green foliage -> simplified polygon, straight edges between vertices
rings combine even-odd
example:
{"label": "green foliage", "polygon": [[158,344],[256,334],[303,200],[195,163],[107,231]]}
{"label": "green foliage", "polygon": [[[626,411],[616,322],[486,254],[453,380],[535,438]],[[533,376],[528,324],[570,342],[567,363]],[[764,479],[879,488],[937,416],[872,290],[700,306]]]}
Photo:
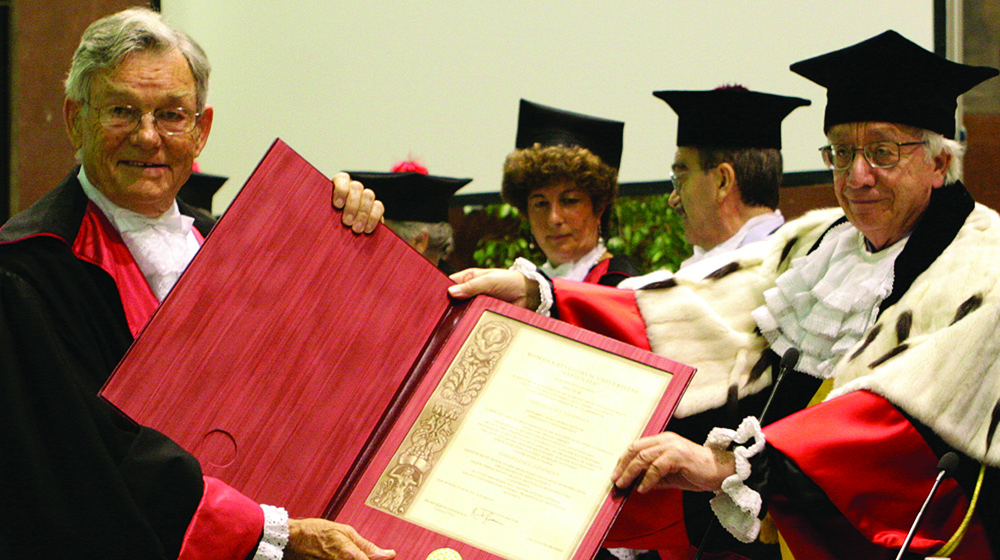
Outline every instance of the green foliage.
{"label": "green foliage", "polygon": [[682,261],[692,255],[692,249],[684,238],[682,220],[680,216],[668,203],[668,197],[665,193],[646,196],[626,197],[618,199],[615,204],[617,223],[613,225],[614,236],[607,240],[606,246],[614,254],[626,254],[641,272],[649,272],[665,268],[676,271]]}
{"label": "green foliage", "polygon": [[[476,266],[486,268],[509,268],[518,257],[524,257],[531,261],[539,264],[545,262],[544,254],[532,239],[526,217],[522,219],[518,209],[510,205],[504,203],[482,207],[482,210],[490,221],[495,222],[495,227],[491,227],[478,241],[473,256]],[[466,213],[473,211],[467,207]]]}
{"label": "green foliage", "polygon": [[[642,273],[664,268],[676,270],[681,262],[691,254],[691,249],[683,237],[683,228],[680,217],[669,205],[665,194],[621,198],[616,201],[615,218],[612,223],[613,236],[606,240],[607,247],[614,254],[627,255]],[[527,220],[522,218],[516,208],[506,204],[497,204],[481,208],[492,225],[479,240],[473,258],[479,267],[508,268],[517,257],[524,257],[533,262],[540,263],[545,262],[545,256],[532,240]],[[467,209],[467,213],[475,210]]]}

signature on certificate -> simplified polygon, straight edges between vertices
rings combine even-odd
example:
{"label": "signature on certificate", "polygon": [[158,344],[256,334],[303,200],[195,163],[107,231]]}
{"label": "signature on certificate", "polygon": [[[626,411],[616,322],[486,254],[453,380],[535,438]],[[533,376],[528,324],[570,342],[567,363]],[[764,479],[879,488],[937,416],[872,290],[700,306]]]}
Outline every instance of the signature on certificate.
{"label": "signature on certificate", "polygon": [[473,509],[471,518],[482,523],[482,524],[493,523],[500,525],[504,525],[499,514],[486,509],[477,507]]}

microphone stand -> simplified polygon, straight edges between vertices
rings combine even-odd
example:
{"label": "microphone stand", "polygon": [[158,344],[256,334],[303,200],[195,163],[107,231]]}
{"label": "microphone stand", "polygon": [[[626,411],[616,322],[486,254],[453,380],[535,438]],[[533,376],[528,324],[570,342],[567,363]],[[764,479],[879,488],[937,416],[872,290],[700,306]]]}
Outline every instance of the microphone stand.
{"label": "microphone stand", "polygon": [[938,466],[938,473],[934,483],[928,495],[918,513],[908,533],[895,560],[901,560],[908,549],[931,501],[943,480],[952,476],[957,468],[959,460],[957,455],[953,452],[949,452],[941,457]]}
{"label": "microphone stand", "polygon": [[[796,366],[800,356],[799,350],[793,347],[788,349],[782,357],[780,363],[770,394],[761,413],[760,420],[761,427],[763,426],[769,410],[778,388],[786,372],[791,371]],[[709,524],[704,533],[693,560],[700,560],[706,546],[718,523],[716,519],[713,517],[709,520]]]}

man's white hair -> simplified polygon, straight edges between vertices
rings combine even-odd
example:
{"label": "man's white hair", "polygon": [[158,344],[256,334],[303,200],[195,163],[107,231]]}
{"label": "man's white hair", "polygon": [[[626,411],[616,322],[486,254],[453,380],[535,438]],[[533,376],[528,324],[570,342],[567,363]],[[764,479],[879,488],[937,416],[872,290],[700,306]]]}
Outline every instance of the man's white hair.
{"label": "man's white hair", "polygon": [[442,259],[447,258],[452,249],[453,241],[453,230],[448,222],[431,223],[425,222],[393,220],[385,219],[385,225],[395,232],[398,236],[411,245],[420,234],[427,233],[429,238],[428,245],[428,250],[439,254]]}
{"label": "man's white hair", "polygon": [[925,150],[925,159],[929,161],[943,153],[948,153],[951,157],[944,181],[945,185],[955,183],[961,180],[963,171],[963,159],[965,151],[965,146],[959,142],[951,139],[945,138],[942,134],[927,130],[921,130],[922,138],[926,143]]}
{"label": "man's white hair", "polygon": [[117,67],[127,57],[134,52],[147,51],[160,53],[175,49],[179,50],[187,61],[195,79],[197,111],[203,111],[207,100],[210,66],[207,56],[199,45],[185,33],[169,26],[160,14],[147,8],[137,7],[124,10],[96,21],[87,28],[74,55],[65,84],[65,91],[68,98],[79,103],[88,103],[91,90],[91,83],[95,74],[100,71]]}

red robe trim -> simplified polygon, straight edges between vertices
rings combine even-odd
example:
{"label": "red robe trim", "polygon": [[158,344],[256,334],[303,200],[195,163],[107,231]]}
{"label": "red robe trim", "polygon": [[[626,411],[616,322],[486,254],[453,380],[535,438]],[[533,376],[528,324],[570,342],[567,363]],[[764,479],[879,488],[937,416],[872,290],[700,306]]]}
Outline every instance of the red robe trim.
{"label": "red robe trim", "polygon": [[583,281],[583,282],[597,284],[602,276],[608,272],[611,260],[609,257],[599,262],[593,267],[590,270]]}
{"label": "red robe trim", "polygon": [[[682,493],[679,489],[651,491],[645,494],[632,493],[613,524],[602,546],[609,548],[622,547],[643,550],[656,550],[662,560],[692,560],[697,552],[697,547],[689,542],[683,515]],[[717,554],[703,553],[701,557],[705,560],[747,560],[744,556],[729,551]]]}
{"label": "red robe trim", "polygon": [[[114,279],[119,291],[129,327],[134,338],[138,335],[160,303],[153,292],[122,238],[99,209],[92,201],[88,201],[88,205],[72,249],[75,256],[100,267]],[[204,236],[195,228],[191,228],[199,244],[204,243]]]}
{"label": "red robe trim", "polygon": [[646,334],[645,323],[639,311],[633,291],[557,278],[553,280],[557,297],[554,305],[560,319],[567,322],[650,351],[650,345]]}
{"label": "red robe trim", "polygon": [[[894,558],[936,478],[938,459],[913,425],[888,400],[867,391],[856,391],[809,408],[771,424],[764,429],[768,443],[792,461],[822,489],[843,516],[839,519],[809,520],[809,512],[798,511],[789,500],[781,496],[772,496],[768,503],[770,512],[795,558],[824,559],[864,558]],[[957,529],[968,509],[968,501],[956,481],[948,479],[940,486],[910,547],[911,551],[927,556],[941,548]],[[993,558],[982,527],[976,515],[961,545],[951,559]]]}
{"label": "red robe trim", "polygon": [[[607,548],[616,548],[620,547],[644,550],[656,549],[663,560],[689,560],[693,555],[695,549],[689,546],[683,514],[680,490],[659,490],[642,494],[632,492],[611,528],[603,546]],[[679,542],[685,546],[678,547]]]}
{"label": "red robe trim", "polygon": [[[680,490],[664,490],[641,494],[635,493],[630,496],[612,527],[603,545],[608,548],[624,547],[638,549],[656,549],[663,560],[691,560],[697,549],[689,544],[683,515]],[[554,279],[556,297],[555,306],[561,320],[645,349],[650,350],[644,322],[638,308],[633,291],[611,287],[562,279]],[[707,559],[719,560],[742,559],[740,555],[702,555]]]}
{"label": "red robe trim", "polygon": [[178,560],[221,560],[244,559],[257,547],[264,525],[264,515],[260,506],[249,498],[217,479],[206,476],[203,497],[193,518],[186,531]]}
{"label": "red robe trim", "polygon": [[158,306],[159,302],[120,235],[92,201],[88,201],[88,205],[72,249],[77,258],[99,266],[113,278],[118,288],[129,327],[133,337],[137,336]]}

